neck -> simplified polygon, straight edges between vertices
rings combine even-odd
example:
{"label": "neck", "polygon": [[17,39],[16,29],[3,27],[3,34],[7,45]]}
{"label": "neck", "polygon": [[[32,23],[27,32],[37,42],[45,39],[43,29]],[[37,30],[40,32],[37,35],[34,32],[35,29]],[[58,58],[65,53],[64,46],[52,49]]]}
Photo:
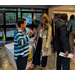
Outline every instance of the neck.
{"label": "neck", "polygon": [[45,25],[43,22],[43,27]]}
{"label": "neck", "polygon": [[62,19],[60,20],[64,21],[66,24],[66,21]]}
{"label": "neck", "polygon": [[25,29],[21,27],[19,29],[23,31]]}

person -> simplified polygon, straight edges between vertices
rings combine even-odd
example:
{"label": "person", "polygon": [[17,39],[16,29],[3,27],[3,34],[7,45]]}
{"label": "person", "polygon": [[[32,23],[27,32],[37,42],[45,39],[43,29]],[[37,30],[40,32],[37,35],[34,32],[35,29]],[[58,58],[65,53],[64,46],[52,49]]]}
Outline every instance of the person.
{"label": "person", "polygon": [[19,18],[17,22],[18,27],[14,32],[14,58],[16,63],[17,69],[18,70],[25,70],[27,62],[29,51],[29,43],[27,42],[31,39],[29,37],[33,35],[35,32],[35,30],[32,31],[31,29],[27,35],[24,34],[26,34],[26,30],[25,29],[27,25],[26,23],[26,19],[22,18]]}
{"label": "person", "polygon": [[33,61],[31,67],[30,65],[29,70],[32,69],[34,69],[34,66],[39,65],[40,65],[40,54],[42,50],[42,70],[46,70],[45,69],[47,62],[47,58],[50,54],[51,56],[51,44],[50,46],[51,35],[52,31],[51,33],[52,29],[49,23],[49,19],[47,14],[43,13],[42,15],[41,13],[41,22],[38,26],[37,30],[35,34],[33,43],[35,44],[35,40],[36,42],[36,49],[35,53],[33,57]]}
{"label": "person", "polygon": [[[26,27],[25,29],[26,31],[26,35],[29,33],[30,29],[31,28]],[[18,28],[18,25],[16,23],[16,28]]]}
{"label": "person", "polygon": [[[61,63],[62,65],[63,70],[69,70],[70,68],[70,59],[68,58],[66,58],[70,52],[69,40],[68,36],[69,37],[68,35],[66,21],[67,23],[67,18],[68,18],[67,14],[61,14],[61,15],[60,19],[55,22],[55,31],[54,44],[54,48],[56,49],[57,53],[57,59],[56,68],[57,70],[61,70]],[[66,57],[63,57],[59,56],[60,51],[61,52],[64,52]]]}
{"label": "person", "polygon": [[68,23],[68,31],[70,32],[69,36],[69,40],[70,46],[71,51],[74,50],[73,46],[74,42],[73,44],[74,40],[75,34],[75,22],[74,15],[72,15],[71,14],[70,19]]}

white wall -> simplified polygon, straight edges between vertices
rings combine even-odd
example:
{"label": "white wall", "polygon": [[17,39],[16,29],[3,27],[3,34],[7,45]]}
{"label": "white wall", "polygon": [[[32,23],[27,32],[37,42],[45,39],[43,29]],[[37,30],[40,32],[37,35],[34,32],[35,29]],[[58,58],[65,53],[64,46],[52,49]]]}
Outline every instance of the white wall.
{"label": "white wall", "polygon": [[53,17],[53,13],[52,8],[49,8],[48,11],[49,20],[51,20]]}

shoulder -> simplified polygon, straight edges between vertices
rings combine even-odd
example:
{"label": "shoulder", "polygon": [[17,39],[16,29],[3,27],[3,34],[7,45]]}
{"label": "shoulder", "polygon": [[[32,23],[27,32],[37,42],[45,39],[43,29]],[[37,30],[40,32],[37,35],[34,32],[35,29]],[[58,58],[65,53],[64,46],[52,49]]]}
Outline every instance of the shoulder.
{"label": "shoulder", "polygon": [[68,23],[75,22],[75,20],[73,19],[72,19],[68,21]]}
{"label": "shoulder", "polygon": [[20,30],[16,29],[14,32],[14,34],[15,36],[22,35],[22,32]]}
{"label": "shoulder", "polygon": [[41,23],[37,26],[40,27],[41,27],[42,24]]}

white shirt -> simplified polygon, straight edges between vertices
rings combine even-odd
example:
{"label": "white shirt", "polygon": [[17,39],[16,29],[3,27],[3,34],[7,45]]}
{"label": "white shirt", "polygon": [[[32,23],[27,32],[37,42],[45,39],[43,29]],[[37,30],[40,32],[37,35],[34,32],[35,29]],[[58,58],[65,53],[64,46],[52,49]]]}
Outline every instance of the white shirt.
{"label": "white shirt", "polygon": [[42,38],[43,37],[42,28],[40,31],[40,37]]}

